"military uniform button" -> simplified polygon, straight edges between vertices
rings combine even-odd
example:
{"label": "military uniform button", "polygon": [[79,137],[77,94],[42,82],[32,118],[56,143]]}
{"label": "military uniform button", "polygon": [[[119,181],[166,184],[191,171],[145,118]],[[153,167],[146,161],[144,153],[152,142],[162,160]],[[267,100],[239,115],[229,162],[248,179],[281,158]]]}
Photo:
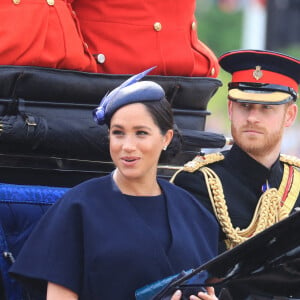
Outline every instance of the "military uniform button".
{"label": "military uniform button", "polygon": [[215,74],[215,68],[214,67],[212,68],[210,74],[211,72],[211,76],[214,76]]}
{"label": "military uniform button", "polygon": [[159,22],[155,22],[153,26],[155,31],[161,31],[162,27],[161,23]]}
{"label": "military uniform button", "polygon": [[16,4],[20,4],[21,0],[13,0],[13,3]]}
{"label": "military uniform button", "polygon": [[197,29],[197,25],[195,21],[191,23],[193,24],[191,25],[192,29],[192,30],[196,30]]}
{"label": "military uniform button", "polygon": [[103,64],[105,62],[105,58],[106,59],[104,54],[99,54],[98,53],[97,58],[98,63]]}
{"label": "military uniform button", "polygon": [[55,0],[47,0],[48,5],[53,6],[55,4]]}

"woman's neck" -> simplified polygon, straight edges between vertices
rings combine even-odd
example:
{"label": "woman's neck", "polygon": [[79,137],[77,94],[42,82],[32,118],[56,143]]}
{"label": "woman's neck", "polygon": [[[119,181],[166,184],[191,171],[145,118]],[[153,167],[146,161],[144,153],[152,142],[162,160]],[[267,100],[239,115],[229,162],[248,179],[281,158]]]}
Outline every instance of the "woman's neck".
{"label": "woman's neck", "polygon": [[156,196],[161,194],[161,190],[159,184],[158,184],[156,176],[154,176],[152,180],[139,180],[129,179],[125,178],[117,169],[114,171],[113,178],[114,180],[121,192],[124,194],[136,196]]}

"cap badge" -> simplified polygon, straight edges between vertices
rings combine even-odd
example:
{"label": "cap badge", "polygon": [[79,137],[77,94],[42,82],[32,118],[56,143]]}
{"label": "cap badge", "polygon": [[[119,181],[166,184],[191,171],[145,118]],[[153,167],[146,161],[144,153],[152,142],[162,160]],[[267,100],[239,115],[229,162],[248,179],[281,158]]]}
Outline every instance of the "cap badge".
{"label": "cap badge", "polygon": [[261,66],[256,66],[255,72],[254,70],[253,73],[253,77],[257,80],[261,79],[263,76],[263,72],[261,70]]}

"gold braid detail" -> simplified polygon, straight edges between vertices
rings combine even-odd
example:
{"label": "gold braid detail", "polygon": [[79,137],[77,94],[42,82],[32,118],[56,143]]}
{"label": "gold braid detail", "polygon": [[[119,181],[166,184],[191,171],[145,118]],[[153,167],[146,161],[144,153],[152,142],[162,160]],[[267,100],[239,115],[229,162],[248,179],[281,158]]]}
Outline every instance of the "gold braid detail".
{"label": "gold braid detail", "polygon": [[[286,189],[286,184],[288,180],[289,172],[289,166],[286,164],[284,164],[284,169],[282,181],[278,189],[278,193],[282,196],[284,193],[285,187]],[[285,203],[285,205],[281,207],[280,211],[280,215],[281,219],[282,219],[288,216],[290,212],[293,207],[294,206],[290,207],[286,205],[288,203]],[[298,192],[296,196],[298,195],[299,191],[299,189],[298,188]],[[288,202],[288,200],[287,198],[285,202]],[[292,186],[296,187],[295,185]],[[297,171],[295,170],[294,170],[295,172]]]}
{"label": "gold braid detail", "polygon": [[[252,236],[260,232],[279,221],[287,217],[294,206],[299,194],[300,188],[300,159],[292,156],[281,154],[280,161],[284,163],[284,169],[282,181],[278,190],[274,188],[269,189],[261,195],[257,205],[251,222],[247,228],[243,229],[233,227],[224,195],[222,184],[216,173],[206,166],[224,159],[223,154],[219,152],[201,156],[196,156],[193,160],[188,162],[173,175],[169,182],[174,182],[176,175],[181,172],[186,171],[192,173],[196,171],[201,171],[204,175],[210,199],[216,216],[227,238],[225,241],[227,248],[230,249],[243,242]],[[289,166],[293,166],[294,170],[294,176],[292,186],[284,203],[281,207],[281,200],[287,185],[289,174]]]}
{"label": "gold braid detail", "polygon": [[280,157],[280,161],[284,163],[284,169],[283,178],[280,186],[278,190],[280,195],[282,196],[286,187],[286,184],[285,184],[288,180],[288,166],[292,166],[294,170],[293,182],[288,195],[284,203],[281,207],[280,212],[281,215],[282,213],[282,218],[287,217],[290,213],[290,212],[293,208],[296,201],[298,197],[300,189],[300,159],[294,156],[287,155],[281,154]]}
{"label": "gold braid detail", "polygon": [[198,155],[194,157],[194,159],[185,163],[183,167],[176,171],[173,175],[170,180],[171,184],[172,182],[173,184],[176,177],[180,172],[184,171],[192,173],[198,170],[202,167],[206,165],[220,161],[224,159],[224,155],[219,152],[215,152],[217,153],[212,153],[205,155]]}
{"label": "gold braid detail", "polygon": [[281,161],[290,165],[294,166],[298,168],[300,168],[300,159],[294,156],[282,154],[280,156],[280,161]]}
{"label": "gold braid detail", "polygon": [[[251,222],[247,228],[241,229],[238,227],[234,228],[230,218],[221,182],[216,173],[208,167],[204,167],[198,170],[204,175],[210,199],[216,216],[221,226],[223,231],[226,235],[226,239],[225,242],[228,249],[230,249],[243,242],[249,238],[288,216],[292,208],[290,209],[284,206],[280,206],[281,199],[287,180],[289,167],[285,165],[284,177],[280,186],[282,193],[280,193],[277,189],[272,188],[263,193],[258,202]],[[299,187],[300,181],[298,181],[297,188],[296,197],[293,197],[293,204],[295,201],[299,193]],[[295,196],[294,192],[293,196]]]}

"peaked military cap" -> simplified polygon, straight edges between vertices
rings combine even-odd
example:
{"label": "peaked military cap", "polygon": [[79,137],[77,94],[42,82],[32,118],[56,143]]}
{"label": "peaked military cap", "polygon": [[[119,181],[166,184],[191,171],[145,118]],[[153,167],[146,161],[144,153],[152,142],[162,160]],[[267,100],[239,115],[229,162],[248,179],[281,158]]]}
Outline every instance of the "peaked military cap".
{"label": "peaked military cap", "polygon": [[281,104],[296,100],[298,96],[298,86],[300,82],[300,60],[281,53],[265,50],[234,50],[226,53],[220,56],[219,63],[224,70],[232,74],[232,79],[228,86],[228,98],[233,101],[244,102],[268,104]]}

